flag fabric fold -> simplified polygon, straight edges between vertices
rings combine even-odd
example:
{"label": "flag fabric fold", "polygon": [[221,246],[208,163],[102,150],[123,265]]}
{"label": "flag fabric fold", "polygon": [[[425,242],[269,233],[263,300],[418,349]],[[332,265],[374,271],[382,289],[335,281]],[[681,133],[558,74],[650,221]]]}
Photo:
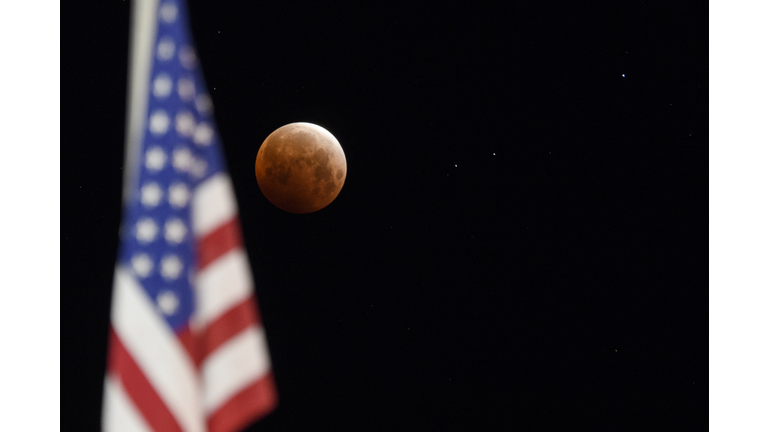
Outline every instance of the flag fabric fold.
{"label": "flag fabric fold", "polygon": [[135,40],[147,39],[147,59],[134,51],[131,62],[149,62],[144,69],[133,67],[130,89],[147,93],[130,97],[130,110],[141,127],[127,139],[126,188],[120,248],[114,279],[102,424],[103,432],[128,431],[237,431],[272,411],[278,402],[265,335],[256,303],[253,278],[241,235],[236,200],[213,117],[211,99],[207,93],[189,29],[186,5],[183,0],[143,1],[149,12],[133,10],[135,22],[141,16],[153,18],[134,23]]}

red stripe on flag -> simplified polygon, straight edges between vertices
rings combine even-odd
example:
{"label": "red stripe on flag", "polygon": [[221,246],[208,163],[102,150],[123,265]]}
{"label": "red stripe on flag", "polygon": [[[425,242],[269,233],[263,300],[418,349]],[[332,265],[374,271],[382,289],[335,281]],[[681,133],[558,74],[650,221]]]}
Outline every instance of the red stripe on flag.
{"label": "red stripe on flag", "polygon": [[255,324],[260,324],[260,319],[254,302],[254,298],[251,296],[229,310],[208,325],[201,336],[202,347],[201,359],[205,359],[210,354],[232,337],[248,327]]}
{"label": "red stripe on flag", "polygon": [[277,406],[278,399],[273,374],[270,372],[241,391],[226,402],[215,412],[210,415],[208,419],[209,432],[232,432],[240,430],[249,424],[261,419]]}
{"label": "red stripe on flag", "polygon": [[156,431],[183,431],[173,415],[147,379],[119,338],[114,330],[110,325],[110,347],[108,373],[119,378],[127,394],[141,413],[147,423]]}
{"label": "red stripe on flag", "polygon": [[198,339],[187,323],[181,330],[177,332],[177,338],[183,346],[193,363],[198,367],[202,359]]}
{"label": "red stripe on flag", "polygon": [[261,325],[261,320],[253,297],[249,297],[210,323],[202,333],[193,333],[188,325],[178,331],[177,337],[195,365],[199,367],[202,362],[210,354],[233,337],[251,325]]}
{"label": "red stripe on flag", "polygon": [[241,235],[239,223],[239,219],[235,217],[201,238],[197,239],[198,243],[198,254],[197,259],[198,267],[198,271],[201,270],[221,256],[233,249],[242,245]]}

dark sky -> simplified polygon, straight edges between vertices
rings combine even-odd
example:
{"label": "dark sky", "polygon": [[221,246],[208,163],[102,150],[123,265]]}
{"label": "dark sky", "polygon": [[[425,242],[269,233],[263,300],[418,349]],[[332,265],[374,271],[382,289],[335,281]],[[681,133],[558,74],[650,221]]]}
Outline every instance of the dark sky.
{"label": "dark sky", "polygon": [[[519,2],[457,5],[413,2],[401,5],[358,2],[332,6],[319,3],[190,1],[191,24],[236,193],[280,397],[280,407],[252,430],[693,430],[706,425],[708,413],[708,35],[706,2]],[[111,291],[120,223],[130,4],[112,0],[63,4],[61,40],[62,119],[61,140],[62,429],[99,430]],[[316,123],[331,131],[343,146],[348,166],[346,182],[336,201],[317,213],[296,216],[277,209],[262,196],[253,173],[260,143],[277,127],[296,121]]]}

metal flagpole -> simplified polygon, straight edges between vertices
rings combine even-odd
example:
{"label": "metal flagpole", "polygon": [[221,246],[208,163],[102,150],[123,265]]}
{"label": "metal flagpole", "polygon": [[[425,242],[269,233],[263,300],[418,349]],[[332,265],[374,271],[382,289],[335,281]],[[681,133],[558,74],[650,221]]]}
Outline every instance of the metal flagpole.
{"label": "metal flagpole", "polygon": [[131,196],[131,192],[139,189],[131,186],[137,180],[141,145],[147,119],[148,90],[153,59],[153,42],[156,32],[158,0],[133,0],[132,5],[131,16],[127,96],[125,150],[124,163],[123,194],[123,206],[137,197]]}

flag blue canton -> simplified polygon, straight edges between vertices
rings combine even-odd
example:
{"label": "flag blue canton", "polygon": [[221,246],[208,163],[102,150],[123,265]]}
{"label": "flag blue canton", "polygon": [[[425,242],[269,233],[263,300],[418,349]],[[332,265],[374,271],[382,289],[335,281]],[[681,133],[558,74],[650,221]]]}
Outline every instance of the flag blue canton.
{"label": "flag blue canton", "polygon": [[130,195],[137,198],[127,203],[119,262],[131,270],[168,324],[177,332],[186,327],[194,310],[194,299],[191,280],[195,272],[196,245],[192,230],[190,203],[196,185],[224,169],[223,157],[220,153],[218,135],[212,115],[212,101],[206,90],[189,29],[185,2],[166,1],[158,8],[158,24],[154,45],[154,55],[149,84],[148,114],[141,144],[140,168],[136,172],[139,179],[132,184],[139,189]]}

